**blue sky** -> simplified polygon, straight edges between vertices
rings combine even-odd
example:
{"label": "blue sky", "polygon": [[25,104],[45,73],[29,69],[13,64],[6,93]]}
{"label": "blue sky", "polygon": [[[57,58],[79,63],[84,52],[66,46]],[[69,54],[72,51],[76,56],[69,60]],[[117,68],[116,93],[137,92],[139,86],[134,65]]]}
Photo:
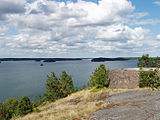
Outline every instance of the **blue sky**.
{"label": "blue sky", "polygon": [[160,56],[160,18],[159,14],[160,8],[160,0],[103,0],[99,1],[95,0],[72,0],[74,1],[61,0],[1,0],[0,9],[0,57],[101,57],[115,57],[140,56],[143,54],[149,53],[152,56]]}
{"label": "blue sky", "polygon": [[[155,0],[131,0],[132,4],[136,7],[135,12],[147,12],[149,15],[143,18],[144,20],[147,19],[155,19],[159,20],[160,18],[158,10],[159,12],[160,10],[160,5],[158,5],[154,4]],[[159,25],[160,27],[160,23],[153,25],[144,25],[145,28],[148,28],[152,30],[153,34],[159,34],[160,29]]]}

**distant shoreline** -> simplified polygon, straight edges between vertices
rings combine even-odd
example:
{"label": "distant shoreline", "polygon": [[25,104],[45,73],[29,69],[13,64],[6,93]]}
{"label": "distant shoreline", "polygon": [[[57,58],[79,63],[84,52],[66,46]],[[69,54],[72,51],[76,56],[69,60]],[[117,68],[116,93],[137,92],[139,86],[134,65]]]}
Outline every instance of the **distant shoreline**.
{"label": "distant shoreline", "polygon": [[90,62],[98,62],[113,61],[120,61],[133,60],[137,60],[138,57],[124,57],[110,58],[105,58],[99,57],[101,58],[0,58],[0,61],[34,61],[39,62],[41,61],[46,62],[50,62],[65,61],[79,61],[87,59],[92,61]]}
{"label": "distant shoreline", "polygon": [[80,58],[0,58],[0,61],[34,61],[38,62],[42,61],[46,62],[50,62],[63,61],[72,61],[83,60]]}

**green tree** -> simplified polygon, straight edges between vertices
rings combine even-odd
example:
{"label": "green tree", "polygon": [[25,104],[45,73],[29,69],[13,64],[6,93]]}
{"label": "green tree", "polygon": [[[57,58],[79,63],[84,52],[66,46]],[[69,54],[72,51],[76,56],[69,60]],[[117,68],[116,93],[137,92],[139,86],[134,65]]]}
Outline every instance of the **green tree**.
{"label": "green tree", "polygon": [[147,55],[142,55],[142,57],[138,58],[138,62],[139,61],[137,64],[137,66],[142,68],[143,67],[148,67],[149,63],[149,54],[145,54]]}
{"label": "green tree", "polygon": [[109,80],[107,80],[109,72],[109,70],[106,70],[105,66],[106,65],[102,64],[97,68],[95,70],[90,77],[90,86],[94,87],[92,86],[94,86],[98,88],[107,87],[109,86]]}
{"label": "green tree", "polygon": [[5,117],[7,120],[13,117],[14,116],[15,116],[16,111],[18,104],[18,100],[14,98],[10,98],[6,100],[3,104],[3,107],[4,105],[5,109],[7,112],[5,115]]}
{"label": "green tree", "polygon": [[17,109],[17,113],[16,111],[17,115],[18,115],[22,116],[27,114],[33,111],[32,105],[30,100],[28,96],[23,96],[19,101]]}
{"label": "green tree", "polygon": [[75,88],[73,84],[72,77],[72,76],[67,74],[66,71],[63,71],[60,79],[61,86],[61,90],[63,94],[63,97],[65,97],[70,94],[74,92],[75,92]]}
{"label": "green tree", "polygon": [[51,74],[51,76],[47,76],[46,88],[47,90],[45,94],[44,92],[44,96],[46,100],[51,101],[55,101],[57,99],[61,98],[63,96],[62,93],[61,88],[61,84],[58,78],[53,71]]}
{"label": "green tree", "polygon": [[145,54],[147,55],[142,55],[142,57],[138,58],[138,61],[137,66],[141,68],[142,68],[145,67],[143,68],[150,67],[159,67],[160,61],[158,55],[156,58],[152,57],[149,57],[149,54]]}

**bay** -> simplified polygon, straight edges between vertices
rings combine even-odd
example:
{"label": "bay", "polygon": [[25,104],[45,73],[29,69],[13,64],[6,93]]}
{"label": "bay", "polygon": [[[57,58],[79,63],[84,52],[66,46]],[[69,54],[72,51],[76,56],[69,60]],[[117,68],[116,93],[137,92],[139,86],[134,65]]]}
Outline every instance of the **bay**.
{"label": "bay", "polygon": [[88,82],[90,76],[96,67],[97,67],[101,64],[105,64],[106,68],[112,69],[119,68],[133,68],[137,67],[137,62],[136,60],[122,61],[116,61],[96,62],[92,62],[87,59],[83,59],[85,60],[77,61],[61,61],[57,62],[43,63],[44,65],[45,66],[41,66],[39,65],[43,62],[28,61],[3,61],[0,65],[0,101],[4,101],[10,97],[20,98],[25,95],[28,95],[31,99],[32,100],[36,97],[34,96],[42,95],[46,91],[45,86],[46,81],[47,79],[47,75],[50,75],[51,72],[55,72],[59,77],[64,69],[68,74],[72,75],[73,81],[75,86],[79,88],[81,88],[83,84]]}

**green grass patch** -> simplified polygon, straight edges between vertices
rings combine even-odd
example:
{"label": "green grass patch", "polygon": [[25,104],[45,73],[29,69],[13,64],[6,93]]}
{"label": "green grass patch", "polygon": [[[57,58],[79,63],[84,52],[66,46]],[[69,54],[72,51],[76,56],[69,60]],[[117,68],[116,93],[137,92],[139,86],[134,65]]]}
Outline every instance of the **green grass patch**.
{"label": "green grass patch", "polygon": [[103,89],[104,88],[95,88],[90,91],[91,92],[97,92]]}

